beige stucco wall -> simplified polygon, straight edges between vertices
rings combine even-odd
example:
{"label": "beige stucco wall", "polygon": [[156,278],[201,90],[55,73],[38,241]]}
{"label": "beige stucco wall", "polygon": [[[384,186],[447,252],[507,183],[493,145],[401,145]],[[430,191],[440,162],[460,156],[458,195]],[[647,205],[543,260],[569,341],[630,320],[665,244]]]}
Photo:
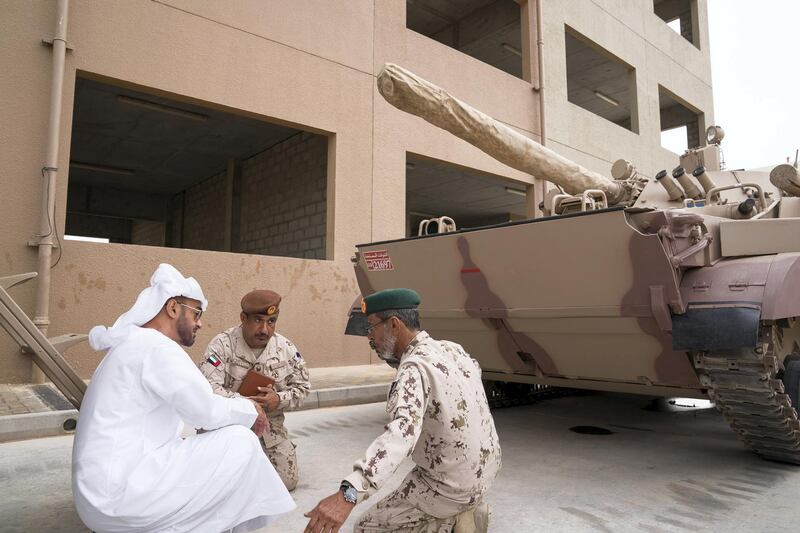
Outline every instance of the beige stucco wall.
{"label": "beige stucco wall", "polygon": [[[124,2],[71,0],[68,39],[74,50],[67,54],[56,214],[60,232],[64,224],[74,83],[78,73],[135,87],[141,90],[328,135],[326,261],[151,247],[63,242],[63,257],[53,270],[50,335],[86,331],[95,324],[109,324],[128,307],[159,262],[169,262],[200,280],[211,304],[192,354],[197,359],[210,336],[236,321],[241,294],[255,287],[271,287],[285,296],[278,330],[295,340],[312,367],[375,362],[363,339],[342,336],[347,310],[358,292],[349,262],[356,243],[403,236],[405,229],[405,152],[443,160],[528,184],[533,178],[502,165],[466,143],[388,105],[376,91],[374,80],[384,62],[399,63],[535,140],[539,139],[538,101],[530,83],[507,74],[405,28],[404,0],[303,0],[237,0],[234,4],[212,0],[131,0]],[[624,155],[646,169],[658,166],[659,156],[657,83],[685,85],[693,95],[689,101],[711,114],[707,51],[694,53],[638,0],[576,2],[544,2],[548,96],[547,100],[548,145],[603,172],[613,160]],[[15,127],[0,127],[0,276],[35,270],[36,250],[25,245],[39,229],[42,165],[47,124],[51,52],[39,42],[54,32],[55,2],[4,0],[0,6],[0,124]],[[563,21],[599,42],[607,40],[612,51],[639,69],[640,133],[639,137],[567,102],[563,66]],[[30,364],[3,333],[0,337],[0,382],[28,380]],[[84,345],[69,350],[68,359],[87,377],[101,357]],[[11,291],[30,315],[34,314],[34,281]],[[673,56],[686,57],[686,66],[678,65]]]}

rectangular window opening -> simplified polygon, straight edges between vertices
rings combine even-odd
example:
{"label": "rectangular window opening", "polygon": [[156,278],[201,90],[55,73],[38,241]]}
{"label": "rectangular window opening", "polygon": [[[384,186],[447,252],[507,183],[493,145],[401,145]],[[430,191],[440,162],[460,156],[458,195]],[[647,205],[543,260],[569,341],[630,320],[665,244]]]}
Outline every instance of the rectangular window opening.
{"label": "rectangular window opening", "polygon": [[666,22],[667,26],[671,29],[676,33],[680,35],[681,33],[681,27],[680,20],[681,19],[677,18],[675,20],[669,21]]}
{"label": "rectangular window opening", "polygon": [[691,43],[698,49],[700,48],[699,35],[699,30],[697,8],[697,0],[653,0],[653,9],[655,14],[660,18],[672,29]]}
{"label": "rectangular window opening", "polygon": [[64,237],[65,240],[88,242],[109,243],[111,239],[105,238],[91,237],[76,235],[71,235],[65,234]]}
{"label": "rectangular window opening", "polygon": [[566,63],[568,101],[635,133],[639,133],[636,90],[636,72],[634,68],[566,25],[565,27]]}
{"label": "rectangular window opening", "polygon": [[666,130],[661,132],[661,146],[671,151],[676,154],[683,154],[688,148],[688,142],[687,127],[686,125]]}
{"label": "rectangular window opening", "polygon": [[517,77],[523,78],[522,58],[524,54],[521,30],[521,5],[513,0],[459,0],[443,2],[434,0],[407,0],[407,28],[419,33]]}
{"label": "rectangular window opening", "polygon": [[704,123],[704,114],[696,108],[680,98],[665,88],[659,85],[660,130],[661,134],[661,146],[679,155],[689,148],[695,148],[700,146],[703,139]]}
{"label": "rectangular window opening", "polygon": [[406,159],[406,236],[418,236],[420,222],[445,216],[453,219],[458,229],[477,227],[526,219],[526,185],[476,170],[408,153]]}
{"label": "rectangular window opening", "polygon": [[209,107],[78,76],[76,82],[65,232],[71,235],[99,239],[106,242],[316,259],[326,259],[327,166],[329,137]]}

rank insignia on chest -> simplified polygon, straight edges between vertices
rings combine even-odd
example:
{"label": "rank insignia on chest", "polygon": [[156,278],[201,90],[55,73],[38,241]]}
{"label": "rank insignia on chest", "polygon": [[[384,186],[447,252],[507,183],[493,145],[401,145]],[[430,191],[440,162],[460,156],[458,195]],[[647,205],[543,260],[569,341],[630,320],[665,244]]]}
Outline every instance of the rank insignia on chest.
{"label": "rank insignia on chest", "polygon": [[221,363],[222,362],[215,354],[211,354],[207,359],[207,361],[215,367],[218,367]]}

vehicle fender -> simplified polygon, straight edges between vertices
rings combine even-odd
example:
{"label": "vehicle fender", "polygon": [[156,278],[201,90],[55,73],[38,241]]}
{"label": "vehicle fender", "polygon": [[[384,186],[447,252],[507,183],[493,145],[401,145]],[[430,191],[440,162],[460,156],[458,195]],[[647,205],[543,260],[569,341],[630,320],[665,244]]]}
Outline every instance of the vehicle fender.
{"label": "vehicle fender", "polygon": [[800,317],[800,253],[782,253],[776,255],[772,262],[766,281],[762,306],[762,319],[771,320],[794,317]]}

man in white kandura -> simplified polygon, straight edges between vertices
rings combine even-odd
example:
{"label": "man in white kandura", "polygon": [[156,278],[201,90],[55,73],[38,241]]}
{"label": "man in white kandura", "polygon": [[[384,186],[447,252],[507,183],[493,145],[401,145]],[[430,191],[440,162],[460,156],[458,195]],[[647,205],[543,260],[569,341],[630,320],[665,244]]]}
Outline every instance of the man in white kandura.
{"label": "man in white kandura", "polygon": [[[131,309],[119,317],[111,328],[97,326],[90,332],[90,343],[95,350],[109,350],[94,374],[82,404],[73,447],[72,487],[76,508],[81,519],[91,530],[107,532],[184,531],[217,533],[228,530],[240,533],[263,527],[275,517],[296,507],[272,465],[262,452],[257,436],[267,430],[267,418],[260,405],[246,398],[226,398],[213,393],[210,385],[181,346],[192,346],[207,302],[195,278],[184,278],[174,267],[161,263]],[[181,438],[183,421],[193,426],[218,430]]]}

